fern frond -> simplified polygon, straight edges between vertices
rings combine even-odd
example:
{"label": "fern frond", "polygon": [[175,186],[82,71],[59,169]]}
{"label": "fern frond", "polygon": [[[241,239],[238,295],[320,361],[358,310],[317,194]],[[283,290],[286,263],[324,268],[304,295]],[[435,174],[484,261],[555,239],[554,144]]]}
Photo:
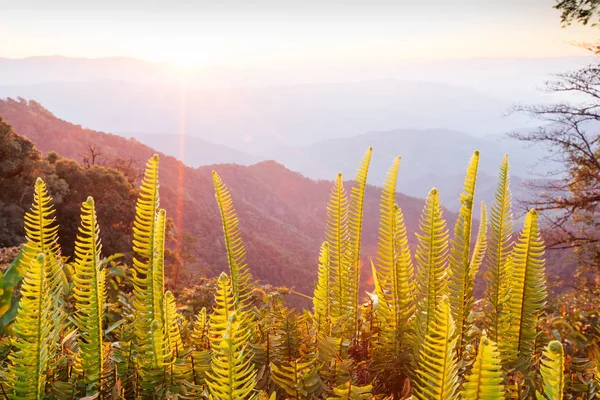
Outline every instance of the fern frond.
{"label": "fern frond", "polygon": [[322,389],[322,383],[318,374],[318,370],[315,365],[316,359],[306,361],[294,360],[288,363],[284,363],[279,366],[271,362],[272,378],[275,383],[294,399],[305,399],[318,397]]}
{"label": "fern frond", "polygon": [[252,357],[248,344],[251,332],[245,320],[246,316],[243,310],[235,310],[235,299],[231,283],[225,274],[221,274],[218,280],[218,288],[215,297],[216,305],[210,319],[210,327],[211,345],[213,352],[210,371],[206,372],[208,388],[213,397],[220,399],[247,399],[254,388],[255,384],[255,375],[254,366],[251,362]]}
{"label": "fern frond", "polygon": [[466,174],[463,191],[460,196],[461,208],[454,229],[454,234],[451,244],[449,263],[449,283],[448,283],[452,314],[457,327],[458,340],[457,345],[457,358],[462,359],[465,348],[469,342],[465,337],[471,326],[468,318],[474,299],[473,293],[474,279],[471,262],[471,246],[472,224],[475,191],[480,152],[476,151],[471,158]]}
{"label": "fern frond", "polygon": [[101,244],[99,236],[99,228],[93,199],[89,197],[81,206],[81,223],[75,244],[74,282],[73,295],[75,299],[76,312],[74,317],[79,333],[79,341],[80,355],[84,378],[87,385],[87,395],[91,395],[102,390],[102,382],[105,363],[103,337],[104,305],[106,296],[105,279],[105,270],[101,268]]}
{"label": "fern frond", "polygon": [[179,326],[179,317],[176,304],[175,299],[171,291],[167,291],[165,294],[165,318],[167,335],[168,347],[174,358],[178,357],[184,352],[184,347]]}
{"label": "fern frond", "polygon": [[480,203],[481,207],[479,224],[477,236],[470,264],[471,264],[471,277],[470,281],[474,283],[475,277],[481,266],[487,250],[487,242],[488,222],[488,218],[487,209],[483,201]]}
{"label": "fern frond", "polygon": [[418,244],[416,252],[417,274],[416,284],[417,288],[416,307],[416,333],[415,348],[417,352],[423,340],[429,332],[430,324],[434,321],[436,308],[447,291],[447,277],[445,268],[448,255],[448,235],[438,191],[434,188],[429,192],[421,218],[420,223],[421,234],[417,234]]}
{"label": "fern frond", "polygon": [[208,327],[207,312],[206,307],[203,307],[199,313],[193,325],[193,330],[191,334],[191,338],[195,348],[199,350],[202,349],[208,349]]}
{"label": "fern frond", "polygon": [[506,325],[502,327],[503,340],[499,343],[502,357],[504,362],[513,363],[519,360],[518,364],[525,368],[529,367],[532,361],[539,317],[543,307],[546,303],[547,292],[546,285],[544,254],[544,245],[539,231],[538,216],[536,210],[531,210],[526,216],[523,229],[515,245],[511,259],[512,269],[511,277],[507,277],[510,293],[510,297],[503,310],[506,315]]}
{"label": "fern frond", "polygon": [[217,289],[214,298],[215,304],[213,308],[213,312],[210,316],[209,329],[210,344],[211,348],[215,348],[219,346],[224,335],[230,318],[236,309],[235,299],[230,279],[225,273],[221,273],[217,281]]}
{"label": "fern frond", "polygon": [[347,288],[348,296],[351,301],[351,307],[345,311],[349,316],[349,320],[352,324],[353,333],[357,333],[358,325],[360,270],[361,266],[360,259],[362,239],[363,212],[364,206],[364,197],[368,172],[372,153],[372,146],[366,152],[361,162],[356,174],[355,181],[350,193],[350,202],[348,212],[348,244],[345,255],[346,271],[349,278],[349,284]]}
{"label": "fern frond", "polygon": [[24,399],[40,399],[44,398],[49,363],[52,357],[51,350],[58,340],[58,334],[53,328],[54,319],[57,318],[57,311],[54,306],[53,295],[49,288],[45,265],[50,257],[39,254],[36,259],[29,258],[29,264],[24,265],[24,279],[20,290],[21,296],[18,312],[13,328],[12,344],[14,348],[8,355],[9,360],[7,381],[11,399],[17,400]]}
{"label": "fern frond", "polygon": [[[56,317],[53,321],[53,330],[58,337],[63,328],[67,313],[63,310],[64,295],[69,285],[66,276],[62,260],[60,247],[58,243],[58,224],[56,224],[55,209],[45,183],[41,178],[37,178],[34,187],[34,199],[31,207],[24,217],[24,226],[27,241],[24,246],[21,265],[32,265],[40,254],[44,254],[46,258],[44,262],[47,290],[52,293],[52,298],[57,312]],[[51,342],[50,355],[54,355],[56,349]]]}
{"label": "fern frond", "polygon": [[497,343],[503,341],[499,333],[502,308],[507,299],[501,288],[502,284],[508,279],[505,269],[506,264],[511,252],[513,227],[511,204],[510,179],[510,167],[507,155],[501,163],[494,203],[490,210],[490,238],[488,246],[488,253],[485,264],[488,286],[485,296],[489,311],[486,312],[485,326],[490,339]]}
{"label": "fern frond", "polygon": [[137,340],[137,346],[143,355],[149,350],[150,340],[147,335],[151,330],[151,324],[162,312],[162,304],[159,309],[155,298],[154,277],[154,268],[157,252],[155,248],[156,242],[155,236],[156,232],[157,214],[159,203],[159,196],[158,173],[159,161],[158,156],[155,155],[147,162],[136,205],[136,211],[133,229],[133,248],[134,252],[133,263],[133,288],[134,298],[133,302],[136,314],[134,321]]}
{"label": "fern frond", "polygon": [[147,162],[136,206],[136,212],[133,230],[133,248],[135,255],[133,259],[133,303],[135,311],[134,330],[136,342],[137,364],[138,370],[141,380],[140,384],[145,391],[155,390],[157,385],[164,381],[164,367],[169,357],[167,346],[164,322],[164,239],[166,219],[166,214],[164,210],[158,210],[159,200],[158,169],[160,163],[156,154]]}
{"label": "fern frond", "polygon": [[164,307],[165,303],[164,280],[164,268],[166,221],[167,223],[166,211],[163,209],[159,209],[156,218],[154,240],[154,250],[155,252],[153,262],[154,264],[152,270],[152,287],[153,293],[152,298],[154,302],[155,318],[163,327],[165,323]]}
{"label": "fern frond", "polygon": [[455,347],[458,338],[455,334],[455,325],[451,313],[448,298],[444,296],[439,303],[428,333],[425,338],[419,353],[418,365],[416,374],[417,378],[414,397],[420,400],[452,400],[458,398],[458,370]]}
{"label": "fern frond", "polygon": [[331,277],[331,284],[332,288],[330,296],[331,298],[332,316],[337,317],[341,317],[350,304],[345,288],[349,285],[348,280],[349,278],[345,269],[345,258],[346,248],[348,244],[348,198],[343,185],[342,174],[338,173],[331,192],[327,206],[326,229],[326,236],[329,246]]}
{"label": "fern frond", "polygon": [[226,186],[214,170],[212,174],[217,203],[218,203],[221,215],[230,274],[233,291],[238,307],[248,307],[250,302],[251,290],[251,275],[246,260],[246,253],[239,227],[239,223],[230,193]]}
{"label": "fern frond", "polygon": [[479,344],[478,353],[474,364],[471,371],[464,384],[461,394],[461,398],[465,400],[504,400],[502,368],[497,345],[492,341],[486,337],[482,337]]}
{"label": "fern frond", "polygon": [[314,318],[319,328],[327,326],[330,320],[331,305],[330,301],[331,291],[331,273],[329,243],[324,242],[321,246],[319,258],[318,274],[318,278],[313,297]]}
{"label": "fern frond", "polygon": [[377,313],[381,325],[379,337],[375,344],[376,348],[374,364],[377,371],[377,387],[384,386],[389,390],[398,391],[402,389],[403,380],[401,375],[408,372],[407,367],[410,363],[410,353],[412,337],[410,333],[411,318],[414,313],[415,305],[414,301],[415,295],[414,268],[411,255],[402,212],[395,202],[396,186],[400,158],[397,157],[389,170],[383,188],[381,198],[379,233],[376,271],[372,273],[379,287],[376,291],[379,303]]}
{"label": "fern frond", "polygon": [[564,382],[565,378],[564,363],[565,363],[563,345],[558,341],[551,341],[548,345],[543,353],[542,363],[540,370],[543,381],[543,395],[538,392],[536,394],[538,400],[561,400],[563,399],[565,383]]}
{"label": "fern frond", "polygon": [[372,387],[371,385],[367,385],[363,386],[354,385],[353,386],[351,382],[347,382],[333,389],[335,397],[330,397],[326,400],[365,400],[370,399],[373,397],[371,393]]}

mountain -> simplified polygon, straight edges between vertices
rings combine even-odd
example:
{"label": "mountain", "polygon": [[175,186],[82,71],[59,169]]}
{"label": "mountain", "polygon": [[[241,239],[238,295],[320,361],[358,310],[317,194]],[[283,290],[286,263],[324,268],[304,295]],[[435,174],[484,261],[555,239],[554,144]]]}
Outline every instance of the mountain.
{"label": "mountain", "polygon": [[[198,241],[198,259],[212,277],[227,268],[226,254],[223,242],[220,216],[214,197],[211,172],[214,167],[231,190],[248,256],[248,261],[254,277],[272,284],[292,286],[304,293],[312,293],[317,270],[318,249],[324,238],[326,204],[333,183],[328,181],[314,181],[288,169],[273,161],[266,161],[250,166],[229,164],[191,168],[172,157],[160,154],[161,205],[173,219],[175,228],[180,232],[190,232]],[[91,144],[101,152],[103,162],[110,163],[117,158],[133,159],[139,169],[156,151],[134,139],[127,139],[120,136],[81,128],[58,118],[36,102],[5,100],[0,102],[0,116],[13,126],[16,132],[30,138],[44,154],[53,150],[63,156],[81,161]],[[363,259],[365,280],[371,275],[368,260],[375,257],[379,211],[380,189],[370,185],[366,190]],[[417,230],[423,200],[397,193],[397,200],[405,213],[405,219],[409,233]],[[449,227],[453,224],[456,215],[446,211]],[[411,243],[415,244],[415,236],[411,235]],[[360,160],[360,154],[355,161],[357,167]]]}
{"label": "mountain", "polygon": [[189,166],[197,166],[232,163],[242,165],[249,165],[254,164],[262,160],[262,157],[234,149],[230,147],[214,143],[195,137],[187,135],[178,135],[156,134],[154,135],[142,135],[138,137],[139,141],[167,155],[172,156],[183,162]]}
{"label": "mountain", "polygon": [[87,82],[72,81],[0,86],[0,97],[22,97],[36,100],[68,120],[96,129],[120,133],[124,136],[140,137],[149,134],[172,134],[183,132],[187,135],[236,148],[241,151],[260,154],[275,146],[308,145],[325,139],[350,137],[374,130],[391,130],[400,126],[413,129],[444,128],[469,132],[479,136],[527,126],[529,120],[523,115],[503,116],[512,102],[499,100],[469,87],[433,82],[390,79],[348,82],[249,87],[235,87],[195,89],[185,85],[142,84],[110,80]]}
{"label": "mountain", "polygon": [[369,172],[369,183],[380,186],[383,182],[391,160],[398,155],[402,156],[398,185],[399,190],[411,196],[424,197],[433,186],[439,188],[442,200],[450,209],[458,210],[459,204],[457,200],[460,194],[469,157],[477,149],[481,153],[477,194],[480,199],[492,204],[499,165],[505,154],[509,154],[510,159],[514,194],[516,198],[526,199],[530,194],[524,183],[532,178],[531,169],[541,174],[552,170],[552,165],[544,164],[536,166],[536,162],[545,155],[543,148],[524,147],[523,143],[501,136],[478,137],[462,132],[445,129],[399,129],[388,131],[372,132],[348,138],[331,139],[306,146],[285,146],[277,147],[267,152],[266,156],[275,159],[289,168],[315,179],[324,179],[334,177],[337,172],[342,172],[344,176],[351,176],[354,172],[353,160],[359,157],[365,147],[373,145],[374,155]]}

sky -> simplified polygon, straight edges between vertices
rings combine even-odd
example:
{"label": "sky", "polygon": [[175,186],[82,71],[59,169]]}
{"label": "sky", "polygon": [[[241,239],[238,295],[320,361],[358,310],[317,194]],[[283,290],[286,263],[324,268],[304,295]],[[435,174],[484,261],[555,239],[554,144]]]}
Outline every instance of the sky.
{"label": "sky", "polygon": [[303,67],[369,63],[403,59],[446,59],[482,57],[534,57],[586,55],[584,51],[570,43],[597,40],[599,29],[576,26],[562,29],[558,11],[553,9],[554,0],[367,0],[255,0],[251,2],[240,0],[190,0],[186,1],[110,0],[95,1],[77,0],[0,0],[2,19],[0,26],[0,57],[17,58],[47,55],[94,58],[112,56],[124,56],[188,66],[226,66],[244,68]]}

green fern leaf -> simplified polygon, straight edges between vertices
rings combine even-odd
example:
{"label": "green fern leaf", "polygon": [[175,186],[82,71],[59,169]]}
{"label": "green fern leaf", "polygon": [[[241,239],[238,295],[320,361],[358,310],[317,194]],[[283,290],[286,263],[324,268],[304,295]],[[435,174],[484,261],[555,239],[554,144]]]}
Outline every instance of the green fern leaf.
{"label": "green fern leaf", "polygon": [[511,252],[513,227],[511,205],[510,178],[510,169],[508,156],[505,156],[501,166],[495,196],[495,200],[490,211],[490,238],[488,248],[488,255],[486,259],[486,279],[488,286],[485,297],[488,306],[485,320],[486,330],[490,339],[499,344],[503,339],[500,335],[500,322],[503,304],[507,301],[506,292],[500,287],[509,279],[505,268]]}
{"label": "green fern leaf", "polygon": [[348,277],[345,268],[345,258],[346,248],[348,244],[348,199],[343,185],[342,174],[339,172],[334,183],[327,206],[326,231],[326,236],[329,247],[331,278],[331,284],[332,288],[330,296],[331,300],[331,313],[333,317],[340,317],[344,315],[345,311],[350,305],[351,301],[349,300],[345,288],[349,286]]}
{"label": "green fern leaf", "polygon": [[474,278],[471,262],[471,242],[474,199],[479,158],[479,154],[477,150],[470,160],[465,179],[463,192],[460,196],[461,208],[454,229],[454,236],[451,242],[449,262],[449,295],[453,317],[457,326],[458,341],[457,346],[457,358],[462,359],[465,348],[469,343],[466,337],[467,333],[471,327],[468,317],[474,300],[473,294]]}
{"label": "green fern leaf", "polygon": [[461,394],[461,398],[465,400],[504,400],[502,368],[497,345],[492,341],[486,337],[482,337],[480,342],[476,359],[471,371],[464,384]]}
{"label": "green fern leaf", "polygon": [[503,339],[499,344],[503,361],[507,363],[516,363],[526,369],[530,366],[533,359],[539,316],[546,302],[547,293],[545,271],[545,263],[543,259],[544,245],[539,231],[538,216],[536,210],[531,210],[527,215],[524,223],[524,227],[515,246],[510,263],[511,276],[507,279],[510,292],[510,297],[505,307],[505,324],[502,328]]}
{"label": "green fern leaf", "polygon": [[383,187],[381,199],[379,233],[377,260],[377,268],[373,273],[378,301],[377,313],[381,325],[379,339],[375,342],[374,363],[377,373],[378,388],[382,385],[389,390],[396,392],[402,389],[403,381],[402,376],[409,372],[407,368],[410,363],[410,354],[412,338],[410,330],[415,307],[414,301],[415,295],[414,268],[401,209],[395,204],[396,186],[400,158],[397,157],[389,170]]}
{"label": "green fern leaf", "polygon": [[329,243],[325,241],[321,246],[319,258],[318,278],[313,297],[314,316],[317,326],[318,335],[327,334],[329,333],[326,327],[329,325],[331,309],[330,299],[331,291],[331,271],[330,260]]}
{"label": "green fern leaf", "polygon": [[233,291],[238,307],[248,307],[250,302],[251,292],[251,275],[246,260],[246,253],[239,227],[239,223],[229,191],[217,173],[214,170],[212,174],[215,189],[217,202],[220,210],[222,221],[226,248]]}
{"label": "green fern leaf", "polygon": [[322,389],[322,383],[318,374],[318,370],[315,366],[316,359],[306,361],[294,360],[288,363],[284,363],[279,366],[271,362],[272,376],[273,381],[294,399],[306,399],[318,397]]}
{"label": "green fern leaf", "polygon": [[244,310],[235,310],[235,299],[232,286],[229,279],[224,273],[218,278],[218,287],[215,296],[215,303],[214,311],[210,318],[210,325],[211,347],[213,351],[210,371],[206,372],[208,388],[213,397],[220,399],[235,400],[247,399],[255,387],[255,375],[254,366],[251,362],[252,356],[248,344],[251,332],[246,321],[247,317]]}
{"label": "green fern leaf", "polygon": [[429,332],[425,338],[419,353],[416,384],[414,396],[417,400],[453,400],[458,398],[458,369],[456,355],[456,343],[458,338],[455,334],[455,325],[450,310],[448,299],[445,295],[441,300],[436,310],[435,317],[431,322]]}
{"label": "green fern leaf", "polygon": [[24,265],[24,279],[20,290],[21,294],[17,316],[13,328],[14,336],[11,340],[14,348],[8,355],[9,364],[8,369],[7,383],[11,399],[17,400],[26,399],[43,399],[51,357],[51,349],[55,347],[58,340],[58,334],[52,329],[54,320],[58,316],[52,293],[49,289],[46,263],[51,262],[41,253],[36,259],[28,258],[29,264]]}
{"label": "green fern leaf", "polygon": [[448,257],[448,234],[437,189],[432,189],[429,193],[421,218],[420,225],[421,233],[417,234],[418,244],[416,252],[417,273],[416,286],[417,284],[416,332],[415,349],[417,354],[424,338],[429,332],[429,328],[435,317],[436,306],[440,303],[441,299],[447,292],[446,262]]}
{"label": "green fern leaf", "polygon": [[564,350],[562,344],[557,341],[553,341],[548,344],[543,354],[542,364],[540,370],[543,381],[543,395],[538,392],[536,394],[538,400],[562,400],[564,395],[564,382],[565,378],[564,357]]}
{"label": "green fern leaf", "polygon": [[362,239],[363,212],[364,206],[364,197],[368,172],[372,153],[371,146],[366,152],[357,171],[354,184],[351,190],[350,197],[350,202],[348,212],[348,245],[346,249],[344,260],[346,266],[345,270],[349,278],[347,288],[344,289],[347,293],[350,300],[350,308],[345,310],[345,314],[349,315],[349,320],[352,324],[353,333],[356,333],[358,329],[358,323],[360,272],[361,264],[360,259]]}
{"label": "green fern leaf", "polygon": [[105,281],[105,270],[101,269],[101,244],[99,236],[99,228],[93,199],[89,197],[81,206],[81,224],[75,245],[75,269],[73,295],[75,299],[76,312],[74,317],[79,333],[79,341],[80,355],[84,378],[87,385],[87,395],[92,395],[102,390],[103,386],[102,382],[105,364],[103,336],[104,306],[106,294]]}
{"label": "green fern leaf", "polygon": [[343,384],[333,389],[334,395],[337,397],[330,397],[326,400],[365,400],[370,399],[373,397],[371,393],[372,387],[371,385],[360,386],[356,385],[352,385],[350,381]]}

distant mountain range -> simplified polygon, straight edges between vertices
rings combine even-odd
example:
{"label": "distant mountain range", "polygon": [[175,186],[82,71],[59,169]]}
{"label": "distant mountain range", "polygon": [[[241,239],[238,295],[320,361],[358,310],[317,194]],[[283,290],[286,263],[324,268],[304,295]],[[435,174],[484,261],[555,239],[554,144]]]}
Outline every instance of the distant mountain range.
{"label": "distant mountain range", "polygon": [[468,132],[480,136],[520,128],[531,123],[524,115],[503,116],[512,103],[499,100],[467,87],[432,82],[384,79],[356,82],[258,87],[192,89],[161,85],[146,85],[117,81],[78,82],[74,81],[0,86],[0,97],[22,97],[38,101],[62,117],[88,127],[138,137],[149,134],[183,132],[187,135],[232,147],[247,152],[262,153],[273,147],[292,145],[309,145],[326,139],[350,137],[374,130],[388,130],[400,127],[415,129],[443,128]]}

